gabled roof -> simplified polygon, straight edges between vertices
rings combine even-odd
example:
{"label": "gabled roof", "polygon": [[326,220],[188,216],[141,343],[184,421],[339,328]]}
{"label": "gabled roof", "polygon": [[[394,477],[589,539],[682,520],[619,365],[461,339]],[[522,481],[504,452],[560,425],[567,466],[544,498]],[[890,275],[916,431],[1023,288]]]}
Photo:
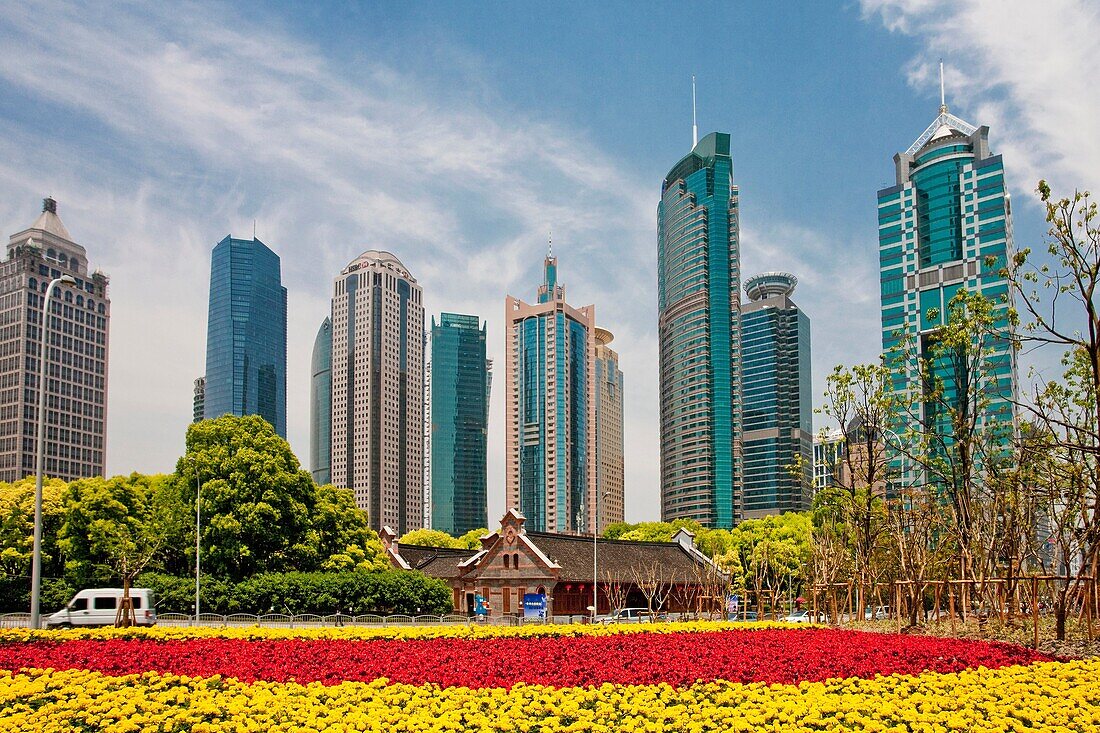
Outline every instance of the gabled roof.
{"label": "gabled roof", "polygon": [[[694,557],[678,542],[643,542],[619,540],[597,539],[596,544],[598,573],[602,583],[609,572],[618,579],[629,582],[635,570],[642,571],[655,565],[663,583],[693,582],[698,578],[697,572],[711,567],[701,553]],[[591,537],[547,533],[529,532],[525,536],[547,556],[561,567],[559,581],[591,581],[593,570],[593,541]]]}

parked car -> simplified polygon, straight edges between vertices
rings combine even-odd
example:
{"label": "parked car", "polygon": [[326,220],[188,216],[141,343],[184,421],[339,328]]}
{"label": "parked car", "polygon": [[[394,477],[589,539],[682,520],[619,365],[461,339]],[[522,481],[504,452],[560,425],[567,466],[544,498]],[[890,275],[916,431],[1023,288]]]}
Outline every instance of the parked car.
{"label": "parked car", "polygon": [[890,611],[889,606],[880,606],[874,607],[868,606],[865,610],[865,620],[885,620],[890,618]]}
{"label": "parked car", "polygon": [[[80,590],[63,609],[47,617],[46,621],[47,627],[100,626],[115,624],[119,606],[123,597],[123,588],[96,588]],[[129,592],[133,605],[137,624],[150,626],[156,624],[156,614],[153,590],[145,588],[131,588]]]}
{"label": "parked car", "polygon": [[613,611],[610,615],[597,617],[597,622],[602,624],[619,623],[637,623],[666,620],[667,616],[660,612],[652,612],[647,608],[624,608]]}
{"label": "parked car", "polygon": [[754,622],[758,620],[758,615],[757,611],[746,611],[731,616],[730,620],[736,622]]}
{"label": "parked car", "polygon": [[826,613],[822,611],[815,612],[808,610],[795,611],[781,620],[788,623],[828,623],[828,618]]}

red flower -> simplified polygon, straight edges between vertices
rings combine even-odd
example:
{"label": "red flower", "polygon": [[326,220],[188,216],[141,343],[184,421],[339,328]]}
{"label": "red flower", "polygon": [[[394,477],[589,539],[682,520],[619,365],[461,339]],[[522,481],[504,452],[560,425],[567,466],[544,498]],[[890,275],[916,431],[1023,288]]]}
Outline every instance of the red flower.
{"label": "red flower", "polygon": [[0,669],[16,670],[21,668],[90,669],[114,675],[152,671],[201,676],[222,675],[248,681],[262,680],[334,683],[386,678],[391,681],[415,684],[430,682],[444,686],[505,687],[521,682],[561,686],[667,683],[678,686],[719,679],[741,682],[796,683],[800,681],[932,671],[950,673],[977,666],[992,668],[1051,659],[1047,656],[1007,644],[814,628],[717,632],[641,633],[602,636],[467,639],[384,640],[278,640],[246,641],[216,638],[161,641],[122,639],[0,644]]}

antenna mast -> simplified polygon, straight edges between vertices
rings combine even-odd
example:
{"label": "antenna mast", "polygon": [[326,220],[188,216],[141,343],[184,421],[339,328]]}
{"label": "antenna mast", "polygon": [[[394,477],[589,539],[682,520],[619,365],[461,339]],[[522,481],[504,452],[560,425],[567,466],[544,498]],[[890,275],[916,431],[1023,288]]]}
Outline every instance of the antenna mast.
{"label": "antenna mast", "polygon": [[941,57],[939,64],[940,78],[941,104],[940,107],[940,113],[946,113],[948,110],[945,100],[944,73],[944,65]]}
{"label": "antenna mast", "polygon": [[693,123],[692,127],[693,141],[693,149],[698,143],[698,130],[696,120],[696,88],[695,75],[692,75],[692,107]]}

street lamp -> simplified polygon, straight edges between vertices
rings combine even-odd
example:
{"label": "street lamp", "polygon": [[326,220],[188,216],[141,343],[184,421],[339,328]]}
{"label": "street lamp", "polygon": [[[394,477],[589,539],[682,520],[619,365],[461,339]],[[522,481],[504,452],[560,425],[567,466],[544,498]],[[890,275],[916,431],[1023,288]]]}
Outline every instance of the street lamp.
{"label": "street lamp", "polygon": [[192,457],[187,457],[195,468],[196,478],[196,533],[195,556],[196,567],[195,572],[195,620],[198,624],[200,612],[200,553],[201,531],[201,482],[199,468],[196,460]]}
{"label": "street lamp", "polygon": [[[609,495],[610,491],[605,491],[601,496],[597,490],[595,498],[595,516],[593,540],[593,593],[592,616],[592,622],[595,623],[598,610],[598,598],[597,594],[598,584],[597,559],[597,548],[599,511],[601,500]],[[612,611],[615,609],[608,609]]]}
{"label": "street lamp", "polygon": [[31,626],[35,629],[40,627],[41,553],[42,531],[42,501],[45,441],[47,371],[46,367],[47,353],[47,333],[49,325],[49,305],[54,289],[59,283],[72,285],[76,282],[73,276],[67,274],[51,280],[45,292],[42,311],[39,374],[39,385],[36,476],[34,526],[32,566],[31,611]]}

